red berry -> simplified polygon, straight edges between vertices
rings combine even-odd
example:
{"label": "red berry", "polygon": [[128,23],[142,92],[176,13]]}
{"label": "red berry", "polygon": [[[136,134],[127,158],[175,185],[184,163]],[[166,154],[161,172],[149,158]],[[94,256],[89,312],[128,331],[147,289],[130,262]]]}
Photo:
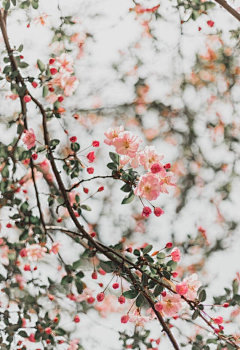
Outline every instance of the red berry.
{"label": "red berry", "polygon": [[63,217],[58,217],[57,220],[58,223],[61,223],[63,219],[61,218]]}
{"label": "red berry", "polygon": [[102,186],[98,188],[98,192],[102,192],[104,190],[104,186]]}
{"label": "red berry", "polygon": [[35,160],[39,157],[38,156],[35,152],[33,155],[32,153],[32,159]]}
{"label": "red berry", "polygon": [[33,270],[36,271],[37,270],[37,266],[35,266]]}
{"label": "red berry", "polygon": [[56,317],[53,319],[54,323],[58,323],[58,317]]}
{"label": "red berry", "polygon": [[208,26],[213,27],[214,26],[214,22],[210,20],[208,21],[207,22]]}
{"label": "red berry", "polygon": [[5,226],[8,228],[12,228],[12,224],[10,223],[9,223]]}
{"label": "red berry", "polygon": [[35,88],[37,88],[38,84],[37,82],[32,82],[32,86]]}
{"label": "red berry", "polygon": [[90,163],[94,162],[94,161],[96,157],[95,158],[95,153],[93,152],[89,152],[86,157],[87,157],[87,158],[89,162]]}
{"label": "red berry", "polygon": [[94,172],[94,168],[92,167],[90,167],[86,169],[89,174],[93,174]]}
{"label": "red berry", "polygon": [[27,265],[24,265],[24,271],[31,271],[31,268],[29,264],[25,264]]}
{"label": "red berry", "polygon": [[48,328],[45,328],[45,333],[47,334],[51,334],[52,331],[50,327],[46,327]]}
{"label": "red berry", "polygon": [[55,60],[55,58],[51,58],[50,57],[49,62],[50,65],[54,64]]}
{"label": "red berry", "polygon": [[83,188],[84,193],[88,194],[89,190],[88,188]]}
{"label": "red berry", "polygon": [[171,164],[169,163],[168,163],[164,165],[165,170],[166,169],[170,169],[171,168]]}
{"label": "red berry", "polygon": [[48,344],[52,343],[51,342],[50,339],[47,339],[46,342]]}
{"label": "red berry", "polygon": [[50,68],[50,72],[52,76],[53,75],[57,74],[58,70],[55,68]]}
{"label": "red berry", "polygon": [[30,23],[28,23],[27,26],[27,28],[30,28]]}
{"label": "red berry", "polygon": [[165,297],[167,293],[165,292],[167,291],[162,291],[164,292],[161,292],[162,297]]}
{"label": "red berry", "polygon": [[33,333],[31,333],[28,339],[29,339],[29,341],[33,342],[37,341],[35,339],[35,334]]}
{"label": "red berry", "polygon": [[166,245],[166,248],[170,248],[169,249],[173,246],[172,242],[168,242]]}
{"label": "red berry", "polygon": [[229,303],[227,302],[223,304],[224,309],[225,308],[228,308],[229,307]]}
{"label": "red berry", "polygon": [[23,59],[25,57],[22,55],[20,55],[20,59]]}
{"label": "red berry", "polygon": [[112,289],[118,289],[119,287],[119,283],[115,282],[117,283],[113,283],[112,287],[114,288]]}
{"label": "red berry", "polygon": [[74,318],[74,322],[77,323],[81,322],[80,321],[80,318],[77,314]]}
{"label": "red berry", "polygon": [[88,305],[89,304],[93,304],[95,300],[95,298],[93,297],[88,297],[87,300]]}
{"label": "red berry", "polygon": [[99,283],[99,286],[102,288],[103,287],[103,283]]}
{"label": "red berry", "polygon": [[127,252],[132,253],[133,249],[132,247],[128,247],[126,250]]}
{"label": "red berry", "polygon": [[75,143],[77,141],[77,137],[76,136],[72,136],[71,138],[70,136],[70,142]]}
{"label": "red berry", "polygon": [[97,279],[98,278],[97,273],[95,270],[92,274],[92,279]]}
{"label": "red berry", "polygon": [[121,323],[127,323],[129,320],[129,315],[125,315],[121,317]]}
{"label": "red berry", "polygon": [[93,147],[99,147],[100,144],[99,141],[93,141],[92,144]]}
{"label": "red berry", "polygon": [[142,212],[142,216],[147,217],[148,218],[152,212],[151,208],[149,207],[144,207]]}
{"label": "red berry", "polygon": [[175,279],[178,275],[178,272],[172,272],[172,275]]}
{"label": "red berry", "polygon": [[97,297],[98,302],[100,302],[104,300],[105,296],[106,295],[102,292],[98,294]]}
{"label": "red berry", "polygon": [[124,304],[126,300],[124,296],[122,294],[120,297],[119,295],[118,301],[120,304]]}
{"label": "red berry", "polygon": [[53,87],[49,87],[49,91],[52,92],[54,92],[55,91]]}
{"label": "red berry", "polygon": [[154,214],[158,217],[164,214],[164,212],[161,208],[157,207],[155,207],[154,210]]}
{"label": "red berry", "polygon": [[96,232],[93,232],[89,235],[93,238],[96,237]]}
{"label": "red berry", "polygon": [[59,96],[58,99],[59,102],[61,102],[65,99],[64,98],[63,96]]}
{"label": "red berry", "polygon": [[31,97],[29,95],[25,95],[23,99],[25,103],[27,103],[31,101]]}

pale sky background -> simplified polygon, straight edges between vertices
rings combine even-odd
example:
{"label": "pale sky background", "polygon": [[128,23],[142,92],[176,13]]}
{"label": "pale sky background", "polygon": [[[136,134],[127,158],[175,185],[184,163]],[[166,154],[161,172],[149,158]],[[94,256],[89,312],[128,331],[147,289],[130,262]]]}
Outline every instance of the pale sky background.
{"label": "pale sky background", "polygon": [[[73,15],[79,18],[79,33],[87,32],[93,35],[93,39],[87,39],[83,57],[76,61],[76,73],[80,83],[75,95],[64,102],[67,112],[59,124],[55,119],[48,124],[53,138],[59,138],[66,141],[68,137],[63,133],[60,123],[66,126],[70,136],[76,134],[86,146],[94,139],[98,139],[102,146],[98,152],[95,174],[104,174],[108,171],[105,165],[108,161],[107,152],[114,151],[103,144],[104,130],[111,125],[115,116],[103,118],[98,126],[93,127],[92,136],[71,116],[73,108],[91,108],[97,100],[104,106],[109,106],[131,102],[134,98],[133,86],[138,78],[130,75],[125,83],[120,80],[121,74],[112,69],[113,64],[120,64],[121,73],[129,71],[136,65],[136,54],[144,63],[138,70],[139,76],[146,78],[151,87],[149,95],[150,100],[156,99],[166,104],[171,104],[177,108],[182,107],[182,96],[172,95],[173,86],[178,91],[181,72],[189,72],[197,50],[204,51],[206,35],[222,30],[224,39],[230,44],[228,30],[238,29],[238,22],[222,9],[215,8],[199,18],[196,22],[190,21],[183,25],[183,35],[181,36],[178,11],[174,7],[175,2],[161,1],[159,12],[163,17],[153,23],[154,33],[158,40],[156,44],[158,51],[153,48],[152,41],[148,39],[141,40],[141,49],[137,50],[131,46],[141,38],[141,27],[135,19],[135,13],[129,13],[129,9],[135,5],[129,0],[58,0],[63,16]],[[149,220],[146,234],[134,233],[134,239],[137,245],[147,242],[154,244],[156,248],[164,246],[171,238],[171,233],[175,231],[176,239],[183,242],[188,234],[196,235],[196,227],[201,225],[207,229],[210,244],[217,238],[226,236],[226,226],[215,224],[216,214],[209,201],[218,185],[227,179],[228,174],[215,176],[210,170],[201,175],[211,180],[202,193],[194,188],[190,190],[188,204],[179,214],[175,213],[176,201],[173,190],[169,195],[163,195],[157,204],[164,207],[165,213],[164,217]],[[49,46],[52,36],[49,26],[59,26],[58,1],[41,0],[39,11],[14,11],[8,21],[10,41],[12,45],[24,44],[23,54],[29,65],[27,72],[36,76],[37,70],[35,66],[37,59],[47,62],[53,49]],[[101,238],[105,243],[114,244],[120,239],[123,227],[135,227],[130,215],[134,212],[142,212],[139,204],[119,206],[123,193],[119,191],[120,186],[118,182],[99,195],[99,200],[92,200],[88,203],[94,208],[93,212],[85,214],[90,223],[99,222]],[[105,319],[98,317],[96,311],[92,310],[88,315],[80,314],[81,321],[73,335],[81,339],[84,349],[115,350],[122,349],[117,331],[132,330],[133,324],[124,325],[120,323],[121,314],[111,314]],[[210,302],[212,295],[224,293],[224,287],[229,287],[240,268],[239,245],[239,229],[227,242],[228,249],[223,252],[213,254],[207,263],[207,274],[199,277],[203,284],[211,283],[208,292]],[[198,130],[200,146],[208,155],[210,161],[226,159],[230,164],[234,155],[220,142],[212,149],[205,127],[206,120],[215,119],[210,110],[207,115],[203,105],[209,96],[209,91],[203,91],[197,94],[189,89],[188,93],[183,98],[186,104],[199,113],[195,126]],[[221,203],[220,208],[226,219],[233,219],[239,223],[240,194],[240,180],[235,178],[230,199]],[[8,86],[0,82],[2,91],[0,113],[0,122],[13,120],[13,113],[18,111],[18,101],[13,102],[5,98],[9,93]],[[80,251],[78,247],[60,233],[56,237],[62,244],[61,254],[68,263],[77,259]],[[165,162],[173,162],[178,154],[178,149],[161,139],[155,139],[154,144],[165,156]],[[41,138],[41,119],[34,107],[30,105],[29,124]],[[26,28],[27,21],[45,12],[50,15],[48,25],[43,27],[32,22],[30,28]],[[220,109],[227,123],[231,123],[233,110],[225,101],[214,107]],[[147,112],[143,119],[145,128],[157,126],[157,116],[154,112]],[[15,130],[8,128],[1,123],[0,142],[8,143]],[[161,332],[158,324],[155,320],[146,327],[152,330],[151,337],[156,339]],[[181,263],[184,267],[199,259],[197,252],[195,257],[183,257]],[[100,288],[88,276],[86,280],[90,287],[98,292]],[[168,340],[162,340],[159,349],[170,350],[171,346]],[[155,6],[160,3],[155,0],[142,2],[145,7]],[[181,327],[184,333],[191,336],[191,328],[186,323]],[[98,218],[105,197],[108,197],[102,218]],[[103,180],[87,186],[91,189],[96,189],[99,183],[107,185]],[[7,219],[7,212],[2,210],[0,216],[4,223]],[[208,27],[206,22],[210,19],[216,23],[213,28]],[[239,99],[239,87],[236,86],[234,98]],[[234,8],[240,7],[240,0],[234,2]],[[47,204],[47,197],[41,196],[42,203]],[[222,309],[218,311],[223,317],[227,311]],[[240,174],[240,163],[237,163],[236,172]],[[46,274],[46,265],[43,261],[42,268]],[[5,49],[0,38],[0,50]],[[237,325],[232,325],[231,331],[237,329]],[[179,319],[172,324],[182,324]],[[60,345],[56,348],[61,350],[66,348]],[[14,229],[10,234],[15,240]],[[40,179],[39,186],[45,192]],[[181,339],[174,327],[173,332]],[[202,27],[202,32],[198,31],[198,26]],[[132,127],[133,131],[139,132],[136,128]],[[25,171],[19,168],[19,174]],[[37,90],[33,90],[34,94],[38,95]],[[70,301],[67,309],[72,307]],[[40,348],[38,344],[32,349]],[[183,57],[179,57],[179,49]],[[73,327],[72,323],[65,327]]]}

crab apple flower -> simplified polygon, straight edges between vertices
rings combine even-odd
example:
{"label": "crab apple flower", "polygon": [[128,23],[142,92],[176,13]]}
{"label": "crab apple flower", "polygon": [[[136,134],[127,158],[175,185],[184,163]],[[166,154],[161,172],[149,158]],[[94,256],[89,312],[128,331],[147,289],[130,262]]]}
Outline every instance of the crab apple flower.
{"label": "crab apple flower", "polygon": [[98,294],[97,297],[98,302],[100,302],[104,300],[105,296],[106,295],[102,292]]}
{"label": "crab apple flower", "polygon": [[187,299],[194,300],[197,296],[197,292],[199,288],[200,288],[202,284],[198,279],[198,275],[195,273],[190,276],[183,279],[183,283],[184,281],[186,283],[188,287],[188,291],[185,296]]}
{"label": "crab apple flower", "polygon": [[112,287],[114,288],[112,289],[118,289],[119,287],[119,283],[115,282],[117,283],[113,283]]}
{"label": "crab apple flower", "polygon": [[137,308],[133,313],[134,314],[130,315],[129,321],[135,323],[136,326],[144,326],[144,322],[145,323],[151,320],[152,318],[152,316],[142,316]]}
{"label": "crab apple flower", "polygon": [[130,318],[129,315],[123,315],[121,318],[121,323],[127,323],[128,322]]}
{"label": "crab apple flower", "polygon": [[59,57],[56,58],[56,65],[60,67],[60,72],[66,72],[73,73],[73,69],[74,61],[71,55],[70,55],[66,53],[62,53]]}
{"label": "crab apple flower", "polygon": [[156,150],[155,146],[146,146],[144,150],[140,152],[139,153],[139,161],[141,165],[143,165],[145,170],[150,170],[153,165],[158,164],[161,166],[160,172],[166,173],[162,163],[160,162],[164,157],[163,155],[159,155]]}
{"label": "crab apple flower", "polygon": [[177,284],[176,287],[176,292],[180,295],[185,295],[188,291],[188,287],[186,283],[184,282]]}
{"label": "crab apple flower", "polygon": [[160,216],[164,214],[164,212],[161,208],[157,207],[156,208],[155,206],[154,211],[155,216],[159,217]]}
{"label": "crab apple flower", "polygon": [[161,179],[161,192],[169,194],[167,193],[169,193],[167,187],[170,186],[176,186],[177,179],[176,178],[174,174],[172,173],[174,172],[168,172],[165,178]]}
{"label": "crab apple flower", "polygon": [[26,248],[27,252],[27,256],[30,261],[36,261],[44,256],[47,250],[45,247],[41,247],[41,246],[37,244],[33,244]]}
{"label": "crab apple flower", "polygon": [[25,130],[24,133],[23,141],[27,147],[28,149],[29,150],[35,146],[36,141],[36,137],[34,132],[33,129],[28,129],[30,130]]}
{"label": "crab apple flower", "polygon": [[179,249],[175,247],[171,252],[171,256],[173,261],[175,262],[179,262],[181,258],[181,254]]}
{"label": "crab apple flower", "polygon": [[89,162],[90,163],[94,162],[94,161],[96,157],[94,152],[89,152],[86,157],[87,157],[87,158]]}
{"label": "crab apple flower", "polygon": [[58,242],[54,242],[52,245],[50,252],[52,252],[54,254],[58,254],[60,247],[60,243]]}
{"label": "crab apple flower", "polygon": [[121,133],[124,131],[124,127],[122,126],[118,126],[120,127],[112,128],[108,128],[104,134],[105,135],[107,139],[104,140],[104,143],[110,146],[111,145],[113,145],[113,142],[119,135]]}
{"label": "crab apple flower", "polygon": [[151,208],[149,207],[144,207],[142,212],[142,216],[145,217],[147,217],[148,218],[152,212]]}
{"label": "crab apple flower", "polygon": [[74,318],[74,322],[77,323],[81,322],[80,321],[80,318],[77,314]]}
{"label": "crab apple flower", "polygon": [[31,97],[29,95],[25,95],[23,99],[24,102],[27,103],[31,101]]}
{"label": "crab apple flower", "polygon": [[79,83],[78,79],[74,76],[69,75],[69,73],[64,73],[61,77],[61,85],[64,91],[65,96],[72,96],[73,93],[76,89]]}
{"label": "crab apple flower", "polygon": [[122,295],[118,297],[118,301],[120,304],[124,304],[126,301],[125,297]]}
{"label": "crab apple flower", "polygon": [[141,176],[137,186],[134,191],[134,194],[141,197],[145,198],[151,201],[151,200],[155,200],[159,196],[161,189],[160,181],[156,174],[148,173],[142,176]]}
{"label": "crab apple flower", "polygon": [[163,177],[166,175],[166,170],[165,172],[164,166],[161,165],[156,163],[157,164],[154,164],[152,165],[150,170],[152,171],[150,172],[154,174],[161,173],[162,178]]}
{"label": "crab apple flower", "polygon": [[77,137],[75,136],[71,136],[73,137],[69,137],[71,138],[69,139],[71,143],[75,143],[77,141]]}
{"label": "crab apple flower", "polygon": [[155,306],[155,309],[159,312],[163,310],[163,306],[161,302],[160,301],[156,303],[155,302],[154,308]]}
{"label": "crab apple flower", "polygon": [[177,314],[182,308],[182,300],[180,296],[181,295],[176,294],[172,295],[168,294],[166,294],[166,296],[162,298],[162,300],[161,302],[163,306],[163,310],[162,310],[166,317],[167,316],[173,316]]}
{"label": "crab apple flower", "polygon": [[79,348],[78,345],[80,340],[76,338],[74,339],[72,339],[69,343],[69,348],[68,346],[67,350],[77,350]]}
{"label": "crab apple flower", "polygon": [[93,147],[99,147],[100,144],[99,141],[93,141],[92,144]]}
{"label": "crab apple flower", "polygon": [[94,172],[94,168],[92,167],[90,167],[86,169],[89,174],[93,174]]}
{"label": "crab apple flower", "polygon": [[219,325],[219,324],[223,323],[223,318],[221,316],[217,316],[219,317],[213,318],[213,321],[214,323]]}
{"label": "crab apple flower", "polygon": [[130,156],[128,157],[133,158],[135,157],[141,141],[138,137],[138,136],[132,134],[132,132],[129,132],[125,131],[121,133],[120,133],[118,137],[114,139],[113,144],[116,149],[116,151],[118,154]]}

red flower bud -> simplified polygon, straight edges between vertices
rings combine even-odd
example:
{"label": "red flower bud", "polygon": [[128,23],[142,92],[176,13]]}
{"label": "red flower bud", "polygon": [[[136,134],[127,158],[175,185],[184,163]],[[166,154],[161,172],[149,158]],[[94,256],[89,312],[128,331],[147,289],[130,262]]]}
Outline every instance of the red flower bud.
{"label": "red flower bud", "polygon": [[77,137],[76,136],[72,136],[71,138],[70,136],[70,142],[75,143],[77,141]]}
{"label": "red flower bud", "polygon": [[77,323],[81,322],[80,321],[80,318],[77,314],[74,318],[74,322]]}
{"label": "red flower bud", "polygon": [[54,64],[55,60],[55,58],[51,58],[50,57],[49,62],[50,65]]}
{"label": "red flower bud", "polygon": [[112,289],[118,289],[119,287],[119,283],[115,282],[117,283],[113,283],[112,287],[114,288]]}
{"label": "red flower bud", "polygon": [[98,302],[100,302],[104,300],[105,296],[106,295],[102,292],[98,294],[97,297]]}
{"label": "red flower bud", "polygon": [[25,95],[23,99],[25,103],[27,103],[31,101],[31,97],[29,95]]}
{"label": "red flower bud", "polygon": [[97,273],[95,270],[92,274],[92,279],[97,279],[98,278]]}
{"label": "red flower bud", "polygon": [[158,217],[164,214],[164,212],[161,208],[157,207],[155,207],[154,210],[154,214]]}
{"label": "red flower bud", "polygon": [[32,82],[32,86],[35,88],[37,88],[38,84],[37,82]]}
{"label": "red flower bud", "polygon": [[127,323],[129,320],[129,315],[125,315],[121,317],[121,323]]}
{"label": "red flower bud", "polygon": [[61,102],[65,99],[64,98],[63,96],[59,96],[58,99],[59,102]]}
{"label": "red flower bud", "polygon": [[169,249],[173,246],[172,242],[168,242],[166,245],[166,248],[170,248]]}
{"label": "red flower bud", "polygon": [[93,304],[95,300],[95,298],[93,297],[88,297],[87,300],[88,305],[89,304]]}
{"label": "red flower bud", "polygon": [[52,331],[50,327],[46,327],[48,328],[45,328],[45,333],[47,334],[51,334]]}
{"label": "red flower bud", "polygon": [[39,157],[38,156],[35,152],[33,155],[32,153],[32,159],[35,160]]}
{"label": "red flower bud", "polygon": [[102,186],[98,188],[98,192],[102,192],[104,190],[104,186]]}
{"label": "red flower bud", "polygon": [[88,188],[83,188],[84,193],[88,194],[89,190]]}
{"label": "red flower bud", "polygon": [[57,74],[58,70],[55,68],[50,68],[50,72],[52,76],[53,75]]}
{"label": "red flower bud", "polygon": [[100,144],[99,141],[93,141],[92,144],[93,147],[99,147]]}
{"label": "red flower bud", "polygon": [[118,301],[120,304],[124,304],[126,301],[125,297],[122,295],[120,297],[119,295]]}
{"label": "red flower bud", "polygon": [[86,169],[89,174],[93,174],[94,172],[94,168],[92,167],[90,167]]}

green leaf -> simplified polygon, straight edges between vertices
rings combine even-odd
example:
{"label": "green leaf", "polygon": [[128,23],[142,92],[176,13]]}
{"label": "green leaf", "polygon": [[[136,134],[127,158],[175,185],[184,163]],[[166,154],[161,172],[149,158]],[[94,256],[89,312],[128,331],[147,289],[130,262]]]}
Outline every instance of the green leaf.
{"label": "green leaf", "polygon": [[124,292],[123,295],[125,298],[131,299],[135,299],[138,295],[139,293],[137,291],[133,290],[131,290]]}
{"label": "green leaf", "polygon": [[15,7],[16,5],[16,0],[11,0],[12,3]]}
{"label": "green leaf", "polygon": [[192,320],[194,320],[198,317],[200,313],[198,309],[196,309],[193,314],[192,316]]}
{"label": "green leaf", "polygon": [[20,235],[19,240],[22,241],[27,239],[29,235],[29,234],[28,230],[24,230],[22,234]]}
{"label": "green leaf", "polygon": [[81,209],[89,211],[93,210],[89,207],[89,206],[84,204],[85,205],[81,205]]}
{"label": "green leaf", "polygon": [[163,289],[163,285],[162,287],[159,283],[155,288],[154,291],[154,295],[156,298],[159,294],[160,295],[164,288]]}
{"label": "green leaf", "polygon": [[32,6],[34,9],[38,9],[39,3],[38,5],[38,0],[32,0]]}
{"label": "green leaf", "polygon": [[19,7],[22,9],[27,9],[30,5],[30,1],[25,1],[21,3]]}
{"label": "green leaf", "polygon": [[144,248],[143,248],[142,252],[143,250],[143,254],[147,254],[152,250],[153,246],[152,245],[148,245]]}
{"label": "green leaf", "polygon": [[45,70],[45,66],[43,62],[42,61],[38,59],[37,62],[38,67],[41,72],[43,72]]}
{"label": "green leaf", "polygon": [[238,293],[239,285],[238,281],[235,279],[234,279],[232,283],[233,295],[237,294]]}
{"label": "green leaf", "polygon": [[54,333],[59,336],[62,336],[66,334],[66,331],[61,328],[58,328],[54,330]]}
{"label": "green leaf", "polygon": [[75,143],[71,143],[71,147],[72,151],[77,152],[80,150],[80,146],[76,141]]}
{"label": "green leaf", "polygon": [[54,139],[50,141],[50,147],[56,147],[60,142],[60,140],[56,139]]}
{"label": "green leaf", "polygon": [[165,254],[162,252],[161,252],[157,254],[157,258],[158,260],[162,260],[165,259]]}
{"label": "green leaf", "polygon": [[139,294],[136,300],[136,305],[137,307],[141,307],[144,303],[145,298],[144,297],[142,294]]}
{"label": "green leaf", "polygon": [[75,196],[75,199],[76,203],[80,203],[80,198],[78,194]]}
{"label": "green leaf", "polygon": [[73,263],[73,269],[75,270],[79,268],[82,264],[82,260],[80,259],[76,261]]}
{"label": "green leaf", "polygon": [[6,11],[8,11],[10,7],[10,0],[7,0],[7,2],[3,3],[3,6]]}
{"label": "green leaf", "polygon": [[25,331],[21,331],[17,334],[20,335],[22,337],[27,338],[28,336],[28,335]]}
{"label": "green leaf", "polygon": [[44,86],[43,89],[42,93],[42,97],[46,97],[49,91],[48,87],[46,86]]}
{"label": "green leaf", "polygon": [[71,283],[73,281],[73,277],[68,275],[66,276],[64,276],[61,281],[62,286],[63,285]]}
{"label": "green leaf", "polygon": [[[22,52],[24,46],[23,45],[22,43],[17,50],[18,52]],[[15,2],[17,1],[15,0],[14,0]]]}
{"label": "green leaf", "polygon": [[127,204],[131,203],[134,199],[135,195],[134,195],[133,191],[131,191],[128,196],[123,199],[121,204]]}
{"label": "green leaf", "polygon": [[200,291],[202,292],[199,293],[199,297],[198,298],[200,302],[204,302],[206,299],[206,295],[207,297],[206,292],[204,289]]}
{"label": "green leaf", "polygon": [[140,256],[140,251],[138,249],[134,249],[133,254],[136,256]]}
{"label": "green leaf", "polygon": [[239,305],[240,305],[240,295],[236,294],[235,294],[232,299],[233,300]]}
{"label": "green leaf", "polygon": [[8,178],[9,176],[9,170],[7,165],[2,169],[1,173],[3,178]]}
{"label": "green leaf", "polygon": [[107,262],[100,261],[99,266],[107,273],[111,273],[113,270],[112,266],[111,261]]}
{"label": "green leaf", "polygon": [[23,69],[29,66],[29,64],[25,62],[19,62],[18,64],[18,68],[19,67]]}
{"label": "green leaf", "polygon": [[123,192],[130,192],[132,188],[131,185],[127,184],[126,184],[122,186],[121,189]]}
{"label": "green leaf", "polygon": [[210,343],[214,344],[217,344],[217,339],[209,339],[205,342],[208,344],[212,344]]}
{"label": "green leaf", "polygon": [[200,16],[200,14],[198,10],[193,10],[191,17],[194,21]]}
{"label": "green leaf", "polygon": [[111,152],[109,152],[109,155],[111,159],[115,164],[119,165],[120,157],[118,154]]}
{"label": "green leaf", "polygon": [[108,163],[107,166],[110,170],[117,170],[117,165],[116,164],[111,162],[112,163]]}

